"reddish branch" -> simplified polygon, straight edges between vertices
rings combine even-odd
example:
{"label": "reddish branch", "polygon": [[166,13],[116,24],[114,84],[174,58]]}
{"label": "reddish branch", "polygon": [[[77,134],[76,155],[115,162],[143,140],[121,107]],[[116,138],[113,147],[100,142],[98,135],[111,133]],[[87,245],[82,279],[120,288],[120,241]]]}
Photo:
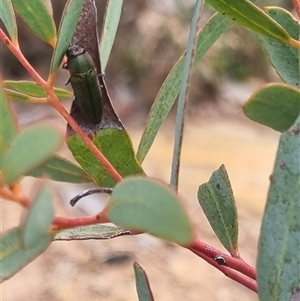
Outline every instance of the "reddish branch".
{"label": "reddish branch", "polygon": [[100,213],[98,214],[90,217],[72,218],[59,217],[55,217],[52,224],[52,230],[56,232],[58,232],[64,229],[77,227],[80,226],[84,226],[101,223],[108,223],[109,221],[106,216],[105,213]]}
{"label": "reddish branch", "polygon": [[30,204],[31,204],[29,199],[26,196],[14,193],[13,191],[6,188],[1,188],[0,191],[0,196],[6,199],[17,203],[26,208],[29,208]]}
{"label": "reddish branch", "polygon": [[[110,222],[106,216],[106,212],[105,210],[95,216],[87,217],[72,218],[64,217],[55,217],[52,223],[52,231],[58,232],[59,231],[67,228],[71,228],[75,227],[101,223],[106,223]],[[27,196],[20,191],[16,192],[13,186],[12,189],[4,188],[0,189],[0,196],[8,200],[19,204],[25,208],[29,209],[32,203]]]}
{"label": "reddish branch", "polygon": [[236,270],[245,275],[255,280],[256,278],[256,272],[255,268],[254,268],[241,259],[234,258],[200,241],[195,241],[189,247],[190,250],[197,254],[200,253],[204,255],[205,256],[210,258],[216,262],[215,258],[223,258],[225,262],[223,265],[235,270]]}
{"label": "reddish branch", "polygon": [[46,88],[47,84],[47,82],[40,77],[40,76],[30,64],[23,55],[18,46],[14,45],[11,41],[6,35],[3,31],[4,30],[0,29],[0,38],[8,48],[14,55],[24,67],[37,83],[38,84],[44,88]]}
{"label": "reddish branch", "polygon": [[224,275],[232,279],[248,288],[253,291],[257,293],[257,285],[256,281],[230,268],[229,266],[221,265],[209,256],[208,256],[201,252],[195,249],[191,249],[192,253],[193,252],[200,257],[219,270],[224,273]]}

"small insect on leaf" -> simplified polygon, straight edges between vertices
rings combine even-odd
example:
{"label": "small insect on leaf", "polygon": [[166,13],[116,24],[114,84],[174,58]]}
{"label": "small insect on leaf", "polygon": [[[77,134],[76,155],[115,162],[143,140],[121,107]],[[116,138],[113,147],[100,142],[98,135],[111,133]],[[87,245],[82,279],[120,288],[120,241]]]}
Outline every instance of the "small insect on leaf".
{"label": "small insect on leaf", "polygon": [[98,76],[95,65],[90,56],[85,50],[84,48],[78,45],[73,45],[68,48],[66,54],[67,58],[67,62],[62,67],[70,72],[70,77],[66,84],[71,83],[74,93],[76,102],[78,106],[81,111],[89,121],[95,124],[99,124],[101,122],[102,114],[102,95],[100,85],[98,80]]}

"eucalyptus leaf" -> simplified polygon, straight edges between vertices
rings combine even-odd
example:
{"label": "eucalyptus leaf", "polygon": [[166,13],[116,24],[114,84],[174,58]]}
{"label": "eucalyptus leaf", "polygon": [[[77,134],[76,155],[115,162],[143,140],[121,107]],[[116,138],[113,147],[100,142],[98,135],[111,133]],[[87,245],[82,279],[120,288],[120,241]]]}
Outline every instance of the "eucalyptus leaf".
{"label": "eucalyptus leaf", "polygon": [[175,134],[171,173],[170,184],[177,192],[179,179],[180,161],[182,145],[184,124],[184,116],[186,104],[188,100],[188,86],[190,77],[190,73],[193,63],[194,57],[195,51],[194,53],[195,44],[197,39],[197,35],[198,25],[203,7],[204,1],[200,0],[197,0],[194,7],[193,12],[192,18],[190,26],[190,30],[188,39],[186,53],[184,59],[182,74],[182,78],[180,87],[180,91],[178,99],[177,110],[175,125]]}
{"label": "eucalyptus leaf", "polygon": [[[73,37],[73,43],[78,43],[80,40],[80,46],[84,48],[91,58],[96,68],[97,74],[102,74],[103,72],[101,66],[99,52],[98,32],[97,17],[97,12],[95,2],[95,0],[85,0]],[[101,124],[96,126],[88,124],[84,118],[83,113],[78,107],[77,102],[74,98],[70,113],[80,126],[82,130],[90,134],[90,132],[97,132],[98,129],[104,127],[104,128],[113,127],[119,129],[123,129],[124,127],[113,108],[107,88],[104,80],[104,76],[100,76],[98,79],[100,84],[102,96],[101,99],[102,110],[103,114],[102,115]],[[67,130],[67,135],[73,134],[72,130],[69,126]],[[90,101],[90,99],[81,100],[81,99],[78,101]],[[119,0],[114,2],[120,2]]]}
{"label": "eucalyptus leaf", "polygon": [[41,103],[45,104],[47,103],[47,99],[45,97],[43,98],[33,97],[29,95],[23,93],[17,92],[13,90],[7,89],[5,89],[5,92],[10,100],[13,101],[18,101],[32,103],[37,103],[41,104]]}
{"label": "eucalyptus leaf", "polygon": [[104,72],[108,61],[111,50],[113,45],[117,30],[122,10],[123,0],[116,1],[112,0],[109,0],[107,3],[105,12],[104,21],[102,28],[102,32],[100,44],[100,56],[101,62],[102,72]]}
{"label": "eucalyptus leaf", "polygon": [[194,240],[194,235],[191,223],[187,214],[174,192],[160,182],[156,180],[144,177],[129,177],[124,180],[115,187],[110,198],[106,209],[109,220],[119,226],[128,229],[132,229],[146,232],[163,239],[183,245],[189,245]]}
{"label": "eucalyptus leaf", "polygon": [[[93,142],[96,146],[109,161],[119,173],[123,177],[136,174],[142,174],[144,173],[141,167],[136,160],[131,140],[127,132],[124,130],[113,128],[99,130],[93,139]],[[67,140],[68,146],[76,160],[82,167],[95,181],[100,187],[113,187],[116,183],[113,177],[108,172],[104,166],[100,163],[77,135],[72,135]]]}
{"label": "eucalyptus leaf", "polygon": [[29,172],[36,167],[44,162],[58,149],[61,144],[61,137],[59,133],[51,127],[43,125],[39,125],[27,130],[22,131],[16,136],[3,160],[2,172],[3,182],[8,185],[15,181],[20,176]]}
{"label": "eucalyptus leaf", "polygon": [[0,126],[0,169],[2,169],[3,165],[3,159],[17,134],[17,129],[11,109],[8,101],[7,101],[2,89],[0,89],[0,121],[1,119]]}
{"label": "eucalyptus leaf", "polygon": [[70,161],[66,159],[59,156],[55,155],[45,162],[32,170],[28,173],[26,175],[35,177],[39,178],[45,176],[50,179],[55,181],[73,183],[90,183],[94,180],[81,168]]}
{"label": "eucalyptus leaf", "polygon": [[[38,97],[42,97],[46,98],[48,96],[43,88],[32,81],[11,81],[5,80],[7,81],[3,81],[4,86],[7,90],[7,87],[10,91],[11,89],[29,96]],[[68,98],[72,97],[72,93],[71,92],[64,89],[58,88],[54,88],[55,95],[59,98]]]}
{"label": "eucalyptus leaf", "polygon": [[[102,114],[100,122],[96,124],[88,119],[79,107],[78,102],[89,102],[93,100],[87,98],[81,99],[74,98],[72,105],[70,114],[81,128],[91,139],[95,145],[122,176],[126,176],[134,174],[140,174],[144,172],[136,159],[131,140],[122,123],[119,119],[112,106],[103,76],[99,77],[101,91],[101,100]],[[74,35],[73,41],[80,41],[80,46],[84,48],[91,58],[98,73],[101,73],[101,69],[98,46],[97,19],[97,14],[94,0],[88,0],[84,3]],[[108,172],[104,166],[99,162],[82,141],[72,128],[68,124],[67,129],[67,144],[77,162],[81,165],[86,172],[90,174],[98,185],[104,187],[113,187],[116,183],[114,179]]]}
{"label": "eucalyptus leaf", "polygon": [[246,103],[244,106],[244,112],[247,117],[256,122],[268,126],[277,131],[282,132],[291,127],[300,113],[300,94],[299,90],[287,85],[275,84],[271,84],[254,93]]}
{"label": "eucalyptus leaf", "polygon": [[[288,84],[296,86],[299,90],[300,84],[300,49],[295,48],[288,45],[279,41],[263,36],[260,37],[263,44],[265,50],[269,58],[271,63],[280,77]],[[285,10],[281,8],[269,7],[265,9],[267,14],[277,22],[289,33],[291,37],[295,39],[299,39],[300,35],[300,27],[299,23],[290,13]]]}
{"label": "eucalyptus leaf", "polygon": [[53,74],[58,68],[68,47],[70,46],[73,35],[78,21],[83,4],[85,0],[68,0],[65,6],[61,19],[59,27],[58,34],[57,43],[55,47],[51,62],[50,71]]}
{"label": "eucalyptus leaf", "polygon": [[153,295],[151,290],[150,286],[146,273],[142,267],[136,262],[134,262],[133,266],[134,268],[135,278],[137,294],[138,294],[139,301],[154,301]]}
{"label": "eucalyptus leaf", "polygon": [[280,140],[274,168],[269,189],[267,202],[262,223],[258,249],[257,268],[257,272],[258,294],[261,301],[274,301],[299,300],[300,276],[300,258],[299,254],[300,238],[300,221],[299,217],[300,207],[300,155],[300,114],[294,125],[287,131],[282,134]]}
{"label": "eucalyptus leaf", "polygon": [[56,29],[54,21],[52,17],[49,13],[48,7],[43,0],[32,0],[28,1],[12,0],[13,7],[18,14],[23,20],[26,24],[39,38],[48,43],[54,47],[56,40]]}
{"label": "eucalyptus leaf", "polygon": [[44,1],[46,5],[50,15],[53,16],[53,9],[51,0],[44,0]]}
{"label": "eucalyptus leaf", "polygon": [[280,41],[286,43],[290,43],[292,39],[286,30],[283,28],[271,18],[262,10],[250,1],[246,0],[207,0],[207,4],[208,4],[216,10],[239,24],[256,32],[263,35]]}
{"label": "eucalyptus leaf", "polygon": [[0,18],[2,21],[8,32],[13,44],[18,45],[18,33],[17,29],[16,20],[11,0],[3,0],[1,1],[0,12]]}
{"label": "eucalyptus leaf", "polygon": [[219,169],[214,172],[208,182],[199,186],[198,193],[198,200],[209,222],[220,241],[227,250],[234,256],[238,253],[238,228],[237,211],[234,198],[233,193],[226,169],[224,165],[221,165]]}
{"label": "eucalyptus leaf", "polygon": [[0,252],[0,267],[1,265],[0,274],[0,283],[12,277],[16,273],[46,250],[51,243],[52,239],[52,235],[43,235],[31,248],[25,249],[22,245],[21,238],[20,240],[21,232],[21,227],[16,227],[3,234],[1,237]]}
{"label": "eucalyptus leaf", "polygon": [[[141,140],[138,147],[137,156],[138,161],[142,163],[152,145],[155,138],[160,128],[170,111],[178,95],[182,76],[184,55],[182,55],[170,72],[160,89],[153,104],[146,123]],[[229,27],[233,22],[220,14],[215,14],[205,25],[198,34],[195,50],[194,65],[198,63],[208,50]]]}
{"label": "eucalyptus leaf", "polygon": [[54,240],[63,240],[67,241],[74,240],[88,240],[93,239],[98,240],[102,240],[115,238],[120,236],[131,235],[131,231],[123,229],[115,226],[111,226],[99,224],[100,225],[94,225],[78,227],[61,231],[54,237]]}
{"label": "eucalyptus leaf", "polygon": [[27,214],[26,219],[22,226],[21,237],[22,243],[25,249],[30,249],[37,245],[39,241],[48,235],[48,231],[54,217],[54,209],[52,203],[52,198],[50,190],[46,185],[40,189]]}

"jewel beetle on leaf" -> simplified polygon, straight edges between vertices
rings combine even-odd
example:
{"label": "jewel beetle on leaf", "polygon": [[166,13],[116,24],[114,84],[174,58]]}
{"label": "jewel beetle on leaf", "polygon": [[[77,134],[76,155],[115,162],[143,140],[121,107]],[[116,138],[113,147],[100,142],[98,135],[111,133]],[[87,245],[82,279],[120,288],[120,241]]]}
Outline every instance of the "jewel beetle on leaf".
{"label": "jewel beetle on leaf", "polygon": [[84,48],[78,45],[72,45],[66,50],[67,62],[63,64],[63,69],[67,69],[70,73],[70,77],[66,83],[66,84],[70,83],[72,87],[75,96],[75,100],[80,110],[85,116],[88,120],[94,124],[98,124],[101,122],[102,114],[102,94],[100,85],[98,79],[98,75],[93,61],[88,53]]}

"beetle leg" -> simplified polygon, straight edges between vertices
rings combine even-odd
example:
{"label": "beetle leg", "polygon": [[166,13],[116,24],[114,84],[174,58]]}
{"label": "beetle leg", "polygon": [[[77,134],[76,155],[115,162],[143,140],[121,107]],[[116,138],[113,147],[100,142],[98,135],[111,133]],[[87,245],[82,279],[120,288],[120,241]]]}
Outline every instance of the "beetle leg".
{"label": "beetle leg", "polygon": [[69,78],[65,83],[65,85],[68,85],[70,83],[71,77],[69,77]]}

